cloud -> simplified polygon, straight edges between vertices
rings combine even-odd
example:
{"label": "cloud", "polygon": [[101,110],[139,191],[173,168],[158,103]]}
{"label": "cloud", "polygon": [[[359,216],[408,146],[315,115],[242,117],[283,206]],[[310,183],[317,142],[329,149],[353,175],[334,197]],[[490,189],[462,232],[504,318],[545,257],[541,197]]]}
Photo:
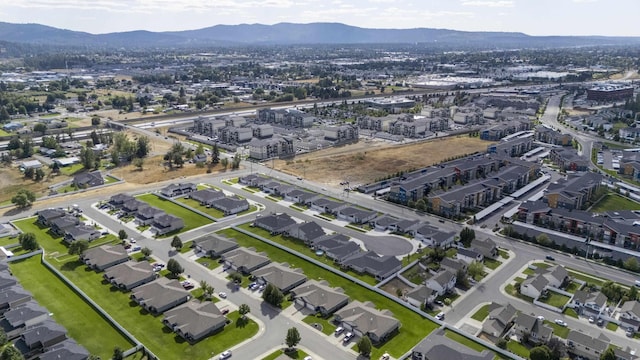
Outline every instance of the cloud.
{"label": "cloud", "polygon": [[495,8],[498,7],[512,7],[514,6],[514,2],[510,0],[485,1],[483,0],[470,0],[468,1],[462,1],[461,5],[466,6],[489,7]]}
{"label": "cloud", "polygon": [[598,1],[599,0],[571,0],[575,3],[594,3]]}

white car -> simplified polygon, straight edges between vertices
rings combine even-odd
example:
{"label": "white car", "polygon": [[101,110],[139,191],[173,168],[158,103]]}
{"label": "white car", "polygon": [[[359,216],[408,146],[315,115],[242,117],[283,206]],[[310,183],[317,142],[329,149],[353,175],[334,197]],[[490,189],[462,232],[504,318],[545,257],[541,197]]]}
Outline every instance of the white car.
{"label": "white car", "polygon": [[541,321],[544,321],[545,320],[544,316],[540,315],[541,316],[537,316],[537,319]]}
{"label": "white car", "polygon": [[334,334],[336,335],[340,335],[344,330],[344,328],[340,326],[336,328]]}
{"label": "white car", "polygon": [[348,343],[354,336],[354,334],[350,332],[349,332],[344,336],[343,341],[343,343]]}
{"label": "white car", "polygon": [[446,315],[442,312],[438,313],[435,317],[436,319],[441,321],[444,320],[445,316]]}
{"label": "white car", "polygon": [[559,325],[563,327],[567,327],[567,323],[560,319],[555,319],[554,322],[558,325]]}
{"label": "white car", "polygon": [[312,357],[311,356],[307,356],[302,360],[312,360]]}
{"label": "white car", "polygon": [[227,298],[227,294],[225,292],[221,292],[218,294],[220,298],[225,299]]}
{"label": "white car", "polygon": [[231,349],[226,351],[222,352],[219,357],[221,360],[230,358],[232,355]]}

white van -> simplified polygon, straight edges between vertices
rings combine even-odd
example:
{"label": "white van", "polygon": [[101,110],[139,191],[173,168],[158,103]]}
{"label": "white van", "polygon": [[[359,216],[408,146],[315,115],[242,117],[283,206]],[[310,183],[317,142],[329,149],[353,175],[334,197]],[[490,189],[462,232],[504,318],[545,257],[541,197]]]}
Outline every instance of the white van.
{"label": "white van", "polygon": [[640,287],[640,280],[636,280],[635,282],[635,286],[638,287]]}

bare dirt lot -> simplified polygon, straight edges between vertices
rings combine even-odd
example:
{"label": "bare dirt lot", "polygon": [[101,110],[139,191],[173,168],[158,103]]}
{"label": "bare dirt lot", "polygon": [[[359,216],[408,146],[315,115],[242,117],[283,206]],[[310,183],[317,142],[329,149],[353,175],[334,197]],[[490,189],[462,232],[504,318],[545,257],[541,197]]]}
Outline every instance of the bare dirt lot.
{"label": "bare dirt lot", "polygon": [[383,141],[376,141],[372,142],[362,141],[356,144],[333,148],[299,156],[292,160],[278,160],[274,162],[275,169],[331,186],[336,186],[343,181],[348,181],[352,184],[362,184],[371,182],[397,172],[426,167],[440,162],[448,158],[480,151],[485,151],[489,142],[475,138],[471,138],[465,135],[457,136],[404,145],[397,145]]}

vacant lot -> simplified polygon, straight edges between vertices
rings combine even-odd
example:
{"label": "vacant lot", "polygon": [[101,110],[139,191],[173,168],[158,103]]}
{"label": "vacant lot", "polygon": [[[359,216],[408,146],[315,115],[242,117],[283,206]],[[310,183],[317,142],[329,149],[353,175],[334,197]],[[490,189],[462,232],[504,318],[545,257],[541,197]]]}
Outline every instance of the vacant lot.
{"label": "vacant lot", "polygon": [[333,148],[299,156],[289,161],[279,160],[274,163],[276,169],[312,180],[334,186],[345,180],[349,181],[353,184],[360,183],[368,183],[395,173],[429,166],[450,158],[479,151],[485,151],[489,142],[464,135],[405,145],[396,145],[381,141],[362,141],[356,144]]}

